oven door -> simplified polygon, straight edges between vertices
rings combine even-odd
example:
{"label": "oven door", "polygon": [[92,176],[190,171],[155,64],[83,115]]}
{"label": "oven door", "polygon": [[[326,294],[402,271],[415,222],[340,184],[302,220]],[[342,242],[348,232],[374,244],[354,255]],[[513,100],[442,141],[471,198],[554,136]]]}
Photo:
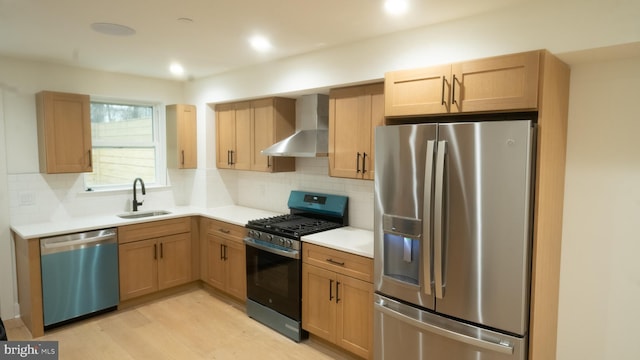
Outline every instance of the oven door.
{"label": "oven door", "polygon": [[297,321],[301,321],[301,260],[299,251],[282,248],[253,238],[245,238],[246,250],[247,297],[252,300]]}

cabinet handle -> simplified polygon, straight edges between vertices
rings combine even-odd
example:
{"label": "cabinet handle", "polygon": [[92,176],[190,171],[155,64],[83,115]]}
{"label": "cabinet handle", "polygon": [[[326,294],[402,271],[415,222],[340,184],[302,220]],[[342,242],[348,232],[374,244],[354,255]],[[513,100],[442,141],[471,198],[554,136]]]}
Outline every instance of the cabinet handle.
{"label": "cabinet handle", "polygon": [[89,167],[92,167],[92,150],[88,150],[89,160]]}
{"label": "cabinet handle", "polygon": [[329,301],[332,301],[333,299],[333,281],[331,278],[329,281]]}
{"label": "cabinet handle", "polygon": [[234,150],[230,150],[230,165],[234,165]]}
{"label": "cabinet handle", "polygon": [[362,163],[362,172],[363,174],[366,173],[366,159],[367,155],[366,152],[363,152]]}
{"label": "cabinet handle", "polygon": [[185,163],[184,149],[183,151],[182,149],[181,154],[181,164],[184,165]]}
{"label": "cabinet handle", "polygon": [[271,164],[271,156],[267,156],[267,166],[269,169],[272,165]]}
{"label": "cabinet handle", "polygon": [[358,151],[357,153],[357,162],[356,160],[357,173],[360,173],[360,157],[361,155]]}
{"label": "cabinet handle", "polygon": [[228,260],[227,253],[227,246],[225,245],[223,245],[224,254],[223,258],[225,261]]}
{"label": "cabinet handle", "polygon": [[230,233],[230,230],[222,228],[219,228],[218,231],[223,233],[228,234]]}
{"label": "cabinet handle", "polygon": [[154,244],[154,260],[157,260],[157,244]]}
{"label": "cabinet handle", "polygon": [[441,98],[441,105],[447,106],[446,105],[446,104],[444,96],[445,92],[445,88],[446,76],[443,75],[442,81]]}
{"label": "cabinet handle", "polygon": [[341,262],[331,259],[333,258],[329,258],[325,260],[328,262],[336,265],[343,266],[345,265],[345,262]]}
{"label": "cabinet handle", "polygon": [[339,287],[340,283],[338,280],[336,283],[336,303],[339,303],[340,300],[339,295]]}
{"label": "cabinet handle", "polygon": [[164,258],[163,257],[163,243],[160,243],[160,259]]}
{"label": "cabinet handle", "polygon": [[220,260],[223,260],[224,262],[224,245],[222,244],[220,244]]}
{"label": "cabinet handle", "polygon": [[457,104],[459,107],[459,104],[456,99],[455,95],[456,83],[456,77],[454,73],[452,81],[452,102],[453,104]]}
{"label": "cabinet handle", "polygon": [[231,165],[231,152],[229,149],[227,152],[227,165]]}

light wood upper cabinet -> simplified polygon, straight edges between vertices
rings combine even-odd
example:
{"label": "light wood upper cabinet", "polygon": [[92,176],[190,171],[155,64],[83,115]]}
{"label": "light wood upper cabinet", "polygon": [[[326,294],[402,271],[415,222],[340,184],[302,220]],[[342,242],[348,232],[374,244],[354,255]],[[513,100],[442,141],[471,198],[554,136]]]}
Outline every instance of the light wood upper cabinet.
{"label": "light wood upper cabinet", "polygon": [[275,157],[263,155],[261,151],[277,142],[282,140],[289,136],[295,132],[295,99],[281,98],[270,98],[252,101],[253,116],[252,123],[252,132],[251,170],[270,172],[295,171],[295,158],[291,157]]}
{"label": "light wood upper cabinet", "polygon": [[260,154],[262,150],[294,133],[295,129],[295,99],[291,99],[274,97],[270,98],[235,103],[219,104],[215,107],[216,115],[217,167],[221,168],[270,172],[295,171],[295,157],[271,157]]}
{"label": "light wood upper cabinet", "polygon": [[37,124],[40,171],[46,173],[76,173],[92,171],[92,152],[90,106],[90,97],[86,95],[44,91],[36,94]]}
{"label": "light wood upper cabinet", "polygon": [[249,147],[251,136],[250,132],[251,124],[251,111],[250,102],[235,103],[216,105],[215,109],[216,113],[216,163],[218,168],[236,169],[247,170],[250,168],[250,147]]}
{"label": "light wood upper cabinet", "polygon": [[538,81],[540,57],[540,51],[529,52],[458,63],[452,65],[452,97],[451,112],[472,112],[516,110],[535,110],[538,106]]}
{"label": "light wood upper cabinet", "polygon": [[303,243],[302,293],[302,325],[304,329],[315,335],[333,343],[363,358],[373,358],[372,346],[373,342],[373,263],[372,259],[308,243]]}
{"label": "light wood upper cabinet", "polygon": [[385,74],[385,116],[405,116],[419,114],[426,114],[445,113],[449,111],[449,103],[451,87],[451,65],[439,66],[390,72]]}
{"label": "light wood upper cabinet", "polygon": [[197,127],[196,106],[192,105],[178,104],[166,106],[166,124],[167,129],[166,133],[167,149],[167,164],[169,168],[188,169],[193,169],[197,168]]}
{"label": "light wood upper cabinet", "polygon": [[530,52],[501,56],[427,68],[396,71],[385,74],[385,116],[390,117],[437,114],[521,110],[535,110],[538,106],[538,83],[541,51]]}
{"label": "light wood upper cabinet", "polygon": [[374,172],[374,148],[375,128],[384,124],[384,87],[383,83],[333,89],[330,91],[329,108],[329,176],[372,180]]}

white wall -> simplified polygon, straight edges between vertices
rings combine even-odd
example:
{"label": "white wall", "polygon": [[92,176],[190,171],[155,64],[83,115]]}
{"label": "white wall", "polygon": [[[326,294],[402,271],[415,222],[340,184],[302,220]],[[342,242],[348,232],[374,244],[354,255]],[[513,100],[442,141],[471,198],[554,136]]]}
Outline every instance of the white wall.
{"label": "white wall", "polygon": [[640,251],[640,119],[637,109],[640,79],[640,57],[628,59],[576,65],[572,70],[565,195],[565,202],[559,313],[558,359],[599,360],[603,359],[632,360],[640,358],[640,348],[638,344],[638,325],[640,321],[640,262],[638,258]]}

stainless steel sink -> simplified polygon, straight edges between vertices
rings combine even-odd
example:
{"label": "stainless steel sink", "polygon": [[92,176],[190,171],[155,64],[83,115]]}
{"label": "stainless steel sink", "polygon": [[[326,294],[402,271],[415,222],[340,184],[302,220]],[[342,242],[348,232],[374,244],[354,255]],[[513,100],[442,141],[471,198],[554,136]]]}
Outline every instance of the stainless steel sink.
{"label": "stainless steel sink", "polygon": [[125,219],[131,219],[142,218],[159,216],[164,215],[171,214],[171,212],[163,210],[153,210],[151,211],[144,211],[140,212],[140,211],[126,213],[117,215],[119,217]]}

